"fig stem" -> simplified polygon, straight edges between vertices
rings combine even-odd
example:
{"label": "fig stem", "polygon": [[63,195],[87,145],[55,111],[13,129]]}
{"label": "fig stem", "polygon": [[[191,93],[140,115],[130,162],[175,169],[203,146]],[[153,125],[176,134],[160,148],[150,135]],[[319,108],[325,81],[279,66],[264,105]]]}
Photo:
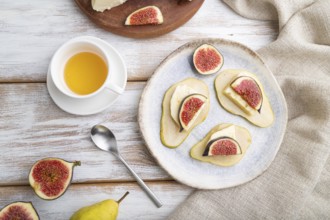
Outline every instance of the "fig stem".
{"label": "fig stem", "polygon": [[117,202],[119,205],[121,201],[125,199],[125,197],[129,194],[128,190]]}
{"label": "fig stem", "polygon": [[73,166],[81,166],[81,161],[74,161],[73,164]]}

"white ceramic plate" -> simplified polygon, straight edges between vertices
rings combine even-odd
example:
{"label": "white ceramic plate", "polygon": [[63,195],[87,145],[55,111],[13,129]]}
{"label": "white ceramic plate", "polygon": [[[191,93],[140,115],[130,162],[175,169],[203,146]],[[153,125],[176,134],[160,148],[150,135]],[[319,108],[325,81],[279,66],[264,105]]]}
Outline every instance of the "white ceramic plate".
{"label": "white ceramic plate", "polygon": [[[48,91],[53,100],[58,107],[67,112],[72,114],[79,115],[89,115],[98,113],[110,107],[119,96],[119,95],[109,90],[104,90],[97,95],[89,98],[83,99],[75,99],[67,96],[57,89],[51,78],[50,74],[50,70],[48,70],[47,79],[47,85]],[[111,79],[114,83],[122,88],[126,88],[127,76],[127,72],[125,64],[123,60],[119,54],[111,45],[104,41],[95,37],[86,36],[73,39],[71,40],[82,39],[92,41],[102,47],[108,53],[109,57],[113,62],[116,73],[111,75]]]}
{"label": "white ceramic plate", "polygon": [[[255,178],[268,168],[275,157],[278,151],[283,138],[287,122],[287,108],[285,99],[281,90],[273,75],[257,54],[245,46],[235,42],[221,39],[205,39],[196,41],[186,44],[175,51],[164,60],[156,70],[146,87],[141,98],[139,110],[139,123],[141,131],[149,150],[159,163],[173,178],[182,183],[196,188],[207,189],[217,189],[230,187],[245,183]],[[218,74],[203,76],[197,73],[194,68],[192,62],[192,55],[195,49],[203,43],[213,44],[224,56],[224,65],[221,70],[230,69],[245,69],[255,74],[264,86],[265,92],[269,99],[275,115],[275,121],[269,128],[260,128],[250,123],[243,118],[229,113],[221,107],[216,97],[214,86],[214,80]],[[175,83],[188,77],[195,77],[204,81],[209,86],[211,107],[207,119],[201,124],[196,127],[185,141],[178,148],[172,149],[163,146],[160,139],[160,135],[161,107],[164,94],[169,87]],[[214,126],[222,123],[231,123],[245,127],[250,131],[252,138],[252,143],[241,161],[237,164],[231,167],[222,167],[198,161],[191,158],[189,154],[191,147],[201,140]]]}

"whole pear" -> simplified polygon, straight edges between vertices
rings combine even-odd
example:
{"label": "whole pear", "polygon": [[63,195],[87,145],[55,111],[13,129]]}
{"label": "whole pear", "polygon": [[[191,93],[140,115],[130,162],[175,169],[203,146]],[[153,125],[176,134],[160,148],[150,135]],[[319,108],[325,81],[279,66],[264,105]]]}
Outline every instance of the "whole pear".
{"label": "whole pear", "polygon": [[102,201],[93,205],[84,207],[75,212],[71,217],[70,220],[116,220],[118,213],[119,205],[122,200],[130,193],[128,192],[127,192],[117,201],[111,199]]}

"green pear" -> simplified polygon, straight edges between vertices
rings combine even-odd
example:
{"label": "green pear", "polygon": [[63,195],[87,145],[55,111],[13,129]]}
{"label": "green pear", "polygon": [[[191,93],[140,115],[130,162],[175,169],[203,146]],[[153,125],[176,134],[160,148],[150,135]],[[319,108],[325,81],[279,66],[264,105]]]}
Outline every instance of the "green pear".
{"label": "green pear", "polygon": [[90,206],[84,207],[80,209],[71,216],[70,220],[96,220],[94,219],[101,220],[116,220],[118,213],[119,205],[122,200],[130,193],[128,192],[127,192],[117,201],[111,199],[102,201],[98,203],[94,204]]}

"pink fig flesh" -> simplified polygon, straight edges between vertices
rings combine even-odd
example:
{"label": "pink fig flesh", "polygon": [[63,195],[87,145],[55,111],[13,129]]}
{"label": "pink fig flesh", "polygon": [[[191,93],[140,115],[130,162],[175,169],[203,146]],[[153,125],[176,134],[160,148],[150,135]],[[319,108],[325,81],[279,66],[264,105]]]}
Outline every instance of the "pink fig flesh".
{"label": "pink fig flesh", "polygon": [[32,168],[29,177],[30,184],[40,198],[48,200],[55,199],[62,195],[70,184],[71,182],[73,171],[73,167],[77,165],[81,165],[79,161],[72,162],[68,162],[61,159],[55,158],[47,158],[37,162]]}
{"label": "pink fig flesh", "polygon": [[32,203],[28,202],[14,202],[16,203],[12,203],[3,208],[0,212],[0,220],[39,220],[39,219],[38,215],[33,206]]}
{"label": "pink fig flesh", "polygon": [[194,53],[193,59],[194,65],[196,69],[200,74],[204,74],[204,75],[216,73],[218,71],[219,71],[223,64],[223,58],[219,51],[214,47],[210,45],[204,44],[196,49]]}
{"label": "pink fig flesh", "polygon": [[256,81],[250,77],[245,76],[243,77],[238,77],[231,85],[231,86],[235,92],[241,96],[248,104],[250,106],[256,110],[260,110],[262,102],[262,93],[260,88]]}
{"label": "pink fig flesh", "polygon": [[220,155],[224,156],[242,154],[241,149],[239,145],[234,139],[227,137],[222,137],[217,139],[216,139],[209,142],[203,154],[203,156],[215,156]]}

